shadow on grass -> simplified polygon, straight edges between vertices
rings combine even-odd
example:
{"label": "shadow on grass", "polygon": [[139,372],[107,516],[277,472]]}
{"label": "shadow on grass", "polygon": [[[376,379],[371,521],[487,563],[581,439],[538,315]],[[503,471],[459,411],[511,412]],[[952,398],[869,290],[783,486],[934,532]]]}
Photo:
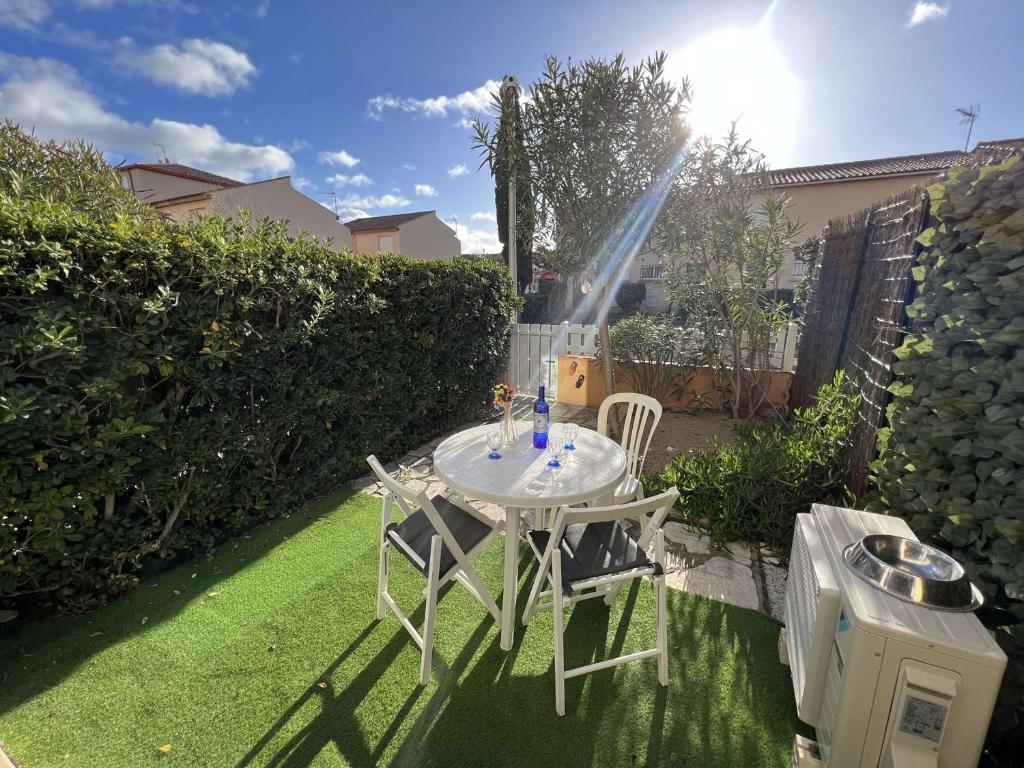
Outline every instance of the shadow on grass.
{"label": "shadow on grass", "polygon": [[[554,671],[550,662],[542,674],[502,675],[507,662],[496,642],[492,644],[456,685],[445,691],[445,702],[424,710],[391,764],[401,766],[496,765],[606,766],[789,766],[788,749],[796,722],[788,691],[788,675],[773,652],[778,625],[758,615],[692,596],[674,603],[670,637],[672,686],[659,686],[653,659],[567,681],[567,715],[559,718],[554,709]],[[644,619],[652,604],[638,605],[638,595],[648,586],[635,583],[619,600],[623,607],[617,623],[600,600],[574,606],[564,635],[568,668],[624,653],[631,619]],[[550,624],[528,628],[549,633]],[[551,659],[551,640],[542,644]],[[517,647],[528,640],[525,633],[517,639]]]}
{"label": "shadow on grass", "polygon": [[[566,717],[558,717],[554,708],[553,652],[550,621],[537,619],[528,627],[518,626],[512,650],[504,652],[491,618],[483,615],[454,659],[448,662],[435,652],[433,685],[425,688],[408,679],[409,692],[402,704],[387,711],[388,725],[376,741],[364,735],[365,723],[356,712],[375,696],[374,688],[398,654],[412,642],[399,626],[379,654],[342,689],[323,693],[321,710],[271,755],[267,749],[318,692],[313,689],[294,703],[234,767],[295,768],[313,763],[333,747],[346,765],[362,768],[379,765],[430,767],[463,765],[614,766],[788,766],[788,747],[797,723],[788,691],[788,675],[775,656],[776,623],[757,614],[693,596],[673,595],[670,602],[671,687],[658,685],[654,659],[568,680]],[[636,649],[630,622],[653,622],[653,599],[639,600],[647,585],[634,582],[611,611],[600,601],[583,602],[571,609],[565,632],[566,666],[575,667]],[[523,606],[536,565],[520,583],[518,606]],[[330,677],[352,652],[348,649],[321,676]],[[411,618],[415,624],[422,620],[422,605]]]}
{"label": "shadow on grass", "polygon": [[20,620],[12,624],[0,625],[0,657],[9,661],[0,668],[0,714],[4,714],[62,682],[92,657],[125,640],[151,630],[181,613],[197,595],[204,595],[224,580],[244,569],[285,541],[356,495],[356,491],[344,488],[316,500],[295,513],[271,520],[216,548],[213,552],[149,577],[124,596],[87,614]]}
{"label": "shadow on grass", "polygon": [[[295,542],[311,574],[296,588],[294,562],[274,556],[273,584],[287,594],[289,614],[265,619],[295,627],[286,667],[274,667],[247,660],[227,669],[232,675],[259,669],[268,682],[263,708],[221,696],[215,708],[196,708],[196,718],[228,717],[245,725],[228,733],[207,721],[185,720],[178,726],[202,732],[184,755],[216,754],[219,766],[289,768],[314,764],[429,766],[493,765],[584,766],[786,766],[795,719],[787,672],[775,658],[778,624],[769,618],[692,595],[669,593],[670,688],[658,686],[654,659],[571,679],[567,685],[567,715],[560,719],[554,711],[553,649],[550,612],[539,614],[529,627],[517,626],[513,649],[502,651],[495,621],[462,589],[448,584],[439,606],[439,638],[429,687],[415,684],[416,647],[395,618],[374,621],[372,596],[376,575],[374,532],[379,530],[379,501],[352,507],[357,517],[333,516],[328,536],[313,531]],[[213,558],[171,570],[146,583],[122,601],[86,616],[29,624],[0,642],[0,651],[12,662],[0,675],[0,705],[9,709],[59,684],[94,655],[176,617],[186,606],[352,497],[344,491],[328,497],[297,514],[252,531],[247,539],[220,548]],[[570,668],[653,645],[654,603],[648,584],[632,583],[610,609],[600,601],[581,602],[570,610],[566,628],[566,662]],[[422,577],[408,568],[393,576],[412,608],[411,621],[419,627],[423,621]],[[478,558],[486,584],[501,584],[501,547],[494,546]],[[517,601],[520,616],[537,566],[524,547]],[[345,568],[319,570],[319,557],[348,548]],[[165,684],[157,700],[168,707],[180,692]],[[114,746],[106,764],[125,764],[123,747]],[[248,575],[248,590],[260,584],[258,567]],[[344,632],[330,629],[343,616]],[[205,674],[225,671],[207,664]],[[182,616],[182,633],[193,618]]]}

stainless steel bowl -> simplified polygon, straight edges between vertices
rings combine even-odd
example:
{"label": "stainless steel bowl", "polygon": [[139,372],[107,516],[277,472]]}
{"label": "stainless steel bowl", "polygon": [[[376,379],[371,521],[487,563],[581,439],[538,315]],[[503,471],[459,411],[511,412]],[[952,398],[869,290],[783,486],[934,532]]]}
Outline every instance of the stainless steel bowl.
{"label": "stainless steel bowl", "polygon": [[954,559],[937,549],[917,541],[890,535],[873,534],[867,535],[844,550],[844,559],[848,567],[861,579],[888,594],[907,602],[939,610],[963,612],[973,611],[983,604],[983,595],[969,580],[962,566]]}

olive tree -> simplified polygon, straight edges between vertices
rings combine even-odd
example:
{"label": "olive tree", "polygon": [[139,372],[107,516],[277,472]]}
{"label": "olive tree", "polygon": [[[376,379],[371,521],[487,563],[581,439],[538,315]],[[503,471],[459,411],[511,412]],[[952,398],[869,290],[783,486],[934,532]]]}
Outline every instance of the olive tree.
{"label": "olive tree", "polygon": [[706,365],[718,370],[728,389],[728,407],[734,417],[754,415],[767,399],[768,379],[771,369],[771,342],[774,335],[793,319],[790,308],[772,297],[785,256],[791,251],[802,226],[789,218],[791,204],[787,197],[771,188],[763,159],[732,130],[721,144],[703,138],[692,149],[669,202],[659,234],[669,258],[668,281],[670,295],[687,316],[687,324],[699,338]]}
{"label": "olive tree", "polygon": [[[553,272],[564,278],[581,277],[592,280],[604,351],[603,362],[607,392],[615,391],[606,316],[613,295],[615,278],[621,276],[630,259],[646,244],[650,223],[637,229],[635,206],[676,164],[690,133],[685,122],[690,96],[689,82],[671,82],[665,71],[666,54],[658,53],[635,66],[627,65],[622,53],[611,59],[590,58],[576,64],[548,56],[543,74],[532,84],[522,112],[523,144],[528,161],[536,209],[536,229]],[[498,148],[498,135],[479,119],[475,128],[475,145],[493,165]]]}

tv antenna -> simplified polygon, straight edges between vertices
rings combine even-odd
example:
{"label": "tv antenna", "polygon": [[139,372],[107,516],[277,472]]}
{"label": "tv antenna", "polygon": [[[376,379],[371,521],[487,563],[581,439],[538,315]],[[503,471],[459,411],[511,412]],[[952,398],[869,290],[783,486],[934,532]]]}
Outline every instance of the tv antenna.
{"label": "tv antenna", "polygon": [[160,162],[165,164],[169,162],[164,144],[156,143],[155,145],[159,150],[159,154],[158,158]]}
{"label": "tv antenna", "polygon": [[958,107],[955,111],[961,115],[960,125],[968,125],[968,129],[964,148],[964,152],[968,151],[969,144],[974,122],[980,114],[980,103],[973,104],[968,107]]}
{"label": "tv antenna", "polygon": [[326,192],[320,192],[317,194],[324,196],[329,196],[332,200],[332,206],[336,217],[338,217],[338,208],[336,191],[333,188]]}

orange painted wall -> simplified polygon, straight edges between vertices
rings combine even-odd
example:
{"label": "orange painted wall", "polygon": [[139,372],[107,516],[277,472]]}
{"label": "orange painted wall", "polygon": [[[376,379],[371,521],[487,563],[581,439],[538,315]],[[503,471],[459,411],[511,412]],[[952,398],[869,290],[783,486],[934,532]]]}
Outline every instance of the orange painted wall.
{"label": "orange painted wall", "polygon": [[[557,402],[564,404],[595,407],[599,406],[605,396],[604,377],[600,360],[594,357],[564,355],[559,357]],[[697,395],[706,395],[713,392],[713,379],[710,369],[703,368],[698,370],[683,399],[671,397],[661,403],[670,409],[685,409],[693,406]],[[789,372],[772,371],[768,385],[768,400],[778,408],[787,409],[792,376]],[[619,368],[616,372],[616,392],[629,392],[627,378]],[[579,376],[584,377],[581,383]]]}

